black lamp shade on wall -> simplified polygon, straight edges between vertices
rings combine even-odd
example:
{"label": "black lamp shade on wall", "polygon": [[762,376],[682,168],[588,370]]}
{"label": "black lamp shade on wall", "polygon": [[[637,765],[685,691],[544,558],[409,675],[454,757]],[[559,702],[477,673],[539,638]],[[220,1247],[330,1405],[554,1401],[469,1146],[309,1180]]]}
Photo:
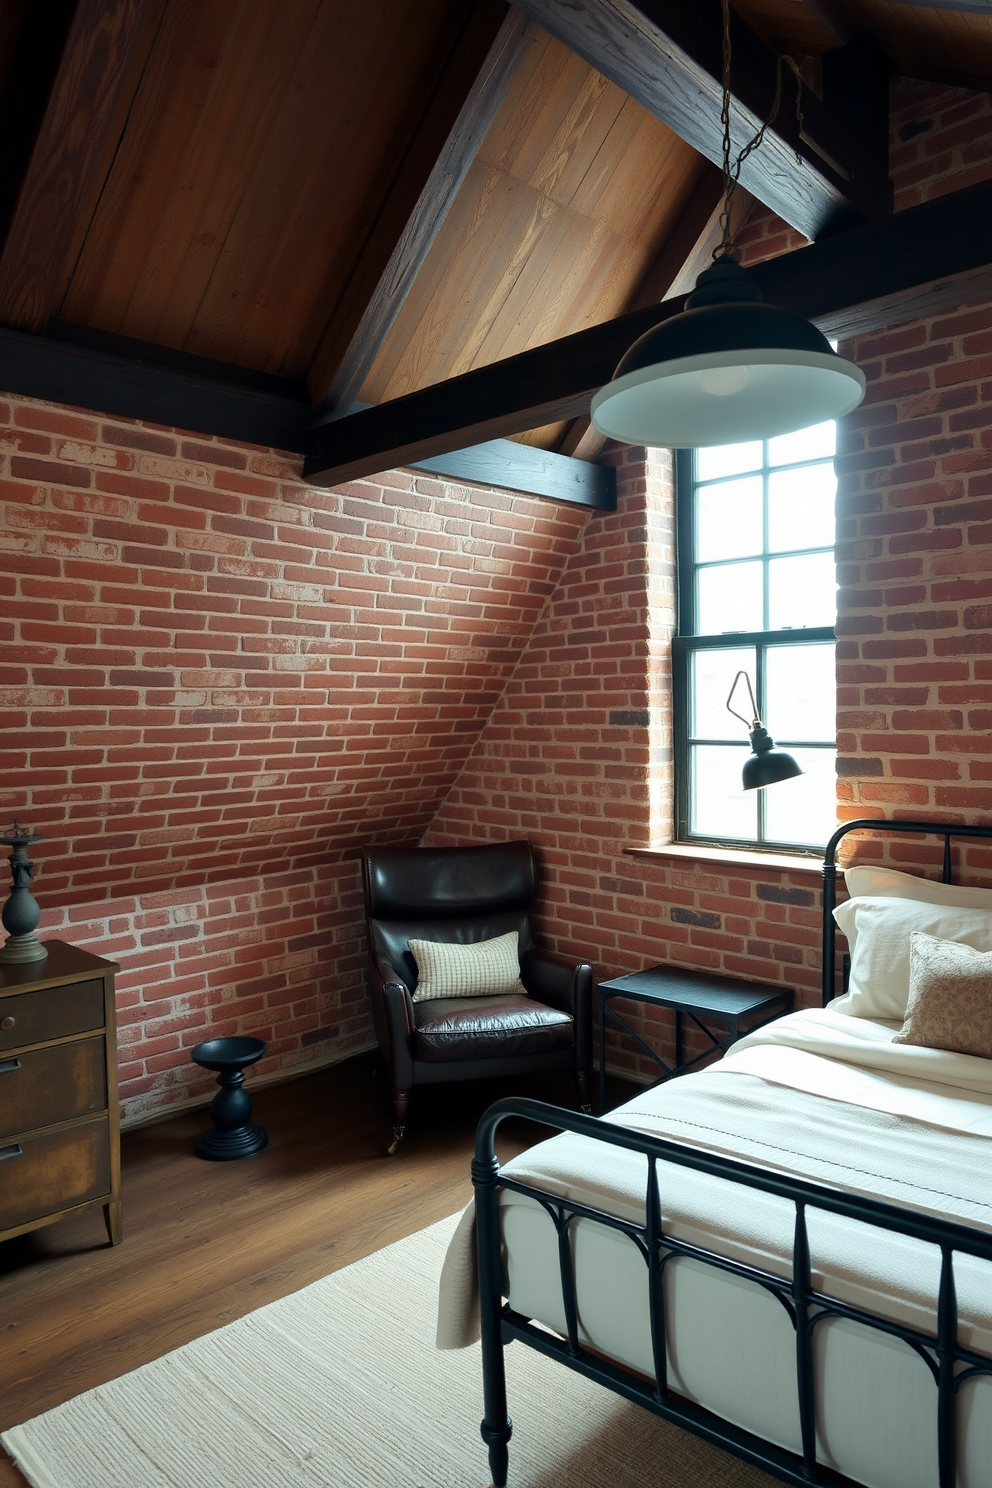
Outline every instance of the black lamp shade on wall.
{"label": "black lamp shade on wall", "polygon": [[786,751],[775,746],[774,741],[763,726],[759,724],[750,733],[752,753],[743,765],[742,780],[744,790],[757,789],[802,775],[804,772],[794,757]]}

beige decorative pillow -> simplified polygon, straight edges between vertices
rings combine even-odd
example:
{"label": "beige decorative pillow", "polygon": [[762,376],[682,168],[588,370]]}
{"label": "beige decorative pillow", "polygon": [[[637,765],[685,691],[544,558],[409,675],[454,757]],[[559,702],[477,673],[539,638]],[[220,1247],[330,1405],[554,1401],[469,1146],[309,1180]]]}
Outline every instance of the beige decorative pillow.
{"label": "beige decorative pillow", "polygon": [[527,995],[520,979],[518,932],[512,931],[486,941],[469,943],[437,942],[411,938],[409,945],[418,967],[418,985],[412,996],[415,1002],[445,998],[506,994]]}
{"label": "beige decorative pillow", "polygon": [[920,931],[913,931],[910,938],[910,992],[905,1023],[892,1042],[917,1045],[992,1058],[992,951],[980,951],[961,943],[940,939]]}

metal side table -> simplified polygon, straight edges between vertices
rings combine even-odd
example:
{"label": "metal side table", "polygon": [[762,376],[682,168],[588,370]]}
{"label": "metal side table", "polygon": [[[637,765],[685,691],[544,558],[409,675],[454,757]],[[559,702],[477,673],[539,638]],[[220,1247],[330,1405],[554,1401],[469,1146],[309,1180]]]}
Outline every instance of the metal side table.
{"label": "metal side table", "polygon": [[[709,1047],[686,1062],[683,1057],[683,1016],[688,1017],[708,1038],[712,1047],[725,1052],[743,1035],[792,1010],[794,1002],[794,990],[666,965],[660,965],[598,983],[599,1110],[605,1110],[605,1034],[607,1013],[663,1071],[654,1085],[689,1070],[713,1051]],[[675,1063],[669,1066],[609,1005],[614,998],[625,998],[675,1011]],[[700,1019],[704,1017],[723,1025],[728,1033],[719,1039]],[[747,1019],[747,1026],[741,1029],[740,1020]]]}

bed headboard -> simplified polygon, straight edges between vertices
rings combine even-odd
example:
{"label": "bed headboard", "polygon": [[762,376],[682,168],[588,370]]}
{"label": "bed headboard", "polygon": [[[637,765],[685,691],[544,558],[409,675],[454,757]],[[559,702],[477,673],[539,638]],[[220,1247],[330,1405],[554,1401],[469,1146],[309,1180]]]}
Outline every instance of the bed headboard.
{"label": "bed headboard", "polygon": [[835,923],[832,915],[836,902],[836,850],[842,838],[851,831],[868,830],[875,832],[937,835],[944,838],[942,882],[953,882],[950,845],[951,837],[992,839],[992,826],[977,826],[901,820],[858,819],[842,824],[832,836],[825,849],[822,872],[823,884],[822,1000],[825,1006],[835,995],[836,980]]}

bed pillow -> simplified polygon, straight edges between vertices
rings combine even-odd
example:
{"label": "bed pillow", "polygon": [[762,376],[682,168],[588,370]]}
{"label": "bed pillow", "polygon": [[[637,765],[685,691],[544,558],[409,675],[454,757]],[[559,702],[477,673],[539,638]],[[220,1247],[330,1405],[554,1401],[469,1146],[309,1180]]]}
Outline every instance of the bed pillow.
{"label": "bed pillow", "polygon": [[898,897],[903,899],[992,911],[992,889],[969,887],[938,882],[878,865],[856,865],[846,870],[844,877],[849,897]]}
{"label": "bed pillow", "polygon": [[836,908],[833,916],[851,946],[851,972],[847,1013],[857,1017],[904,1022],[910,990],[910,937],[915,930],[944,940],[960,942],[980,951],[992,951],[992,913],[972,908],[885,896],[851,899]]}
{"label": "bed pillow", "polygon": [[992,1059],[992,951],[983,952],[961,943],[943,940],[915,930],[911,935],[910,956],[910,990],[905,1023],[892,1042],[924,1046]]}
{"label": "bed pillow", "polygon": [[415,1002],[445,998],[506,994],[527,995],[520,979],[518,932],[512,931],[489,940],[471,943],[439,942],[411,938],[409,945],[418,967],[418,985],[412,996]]}

